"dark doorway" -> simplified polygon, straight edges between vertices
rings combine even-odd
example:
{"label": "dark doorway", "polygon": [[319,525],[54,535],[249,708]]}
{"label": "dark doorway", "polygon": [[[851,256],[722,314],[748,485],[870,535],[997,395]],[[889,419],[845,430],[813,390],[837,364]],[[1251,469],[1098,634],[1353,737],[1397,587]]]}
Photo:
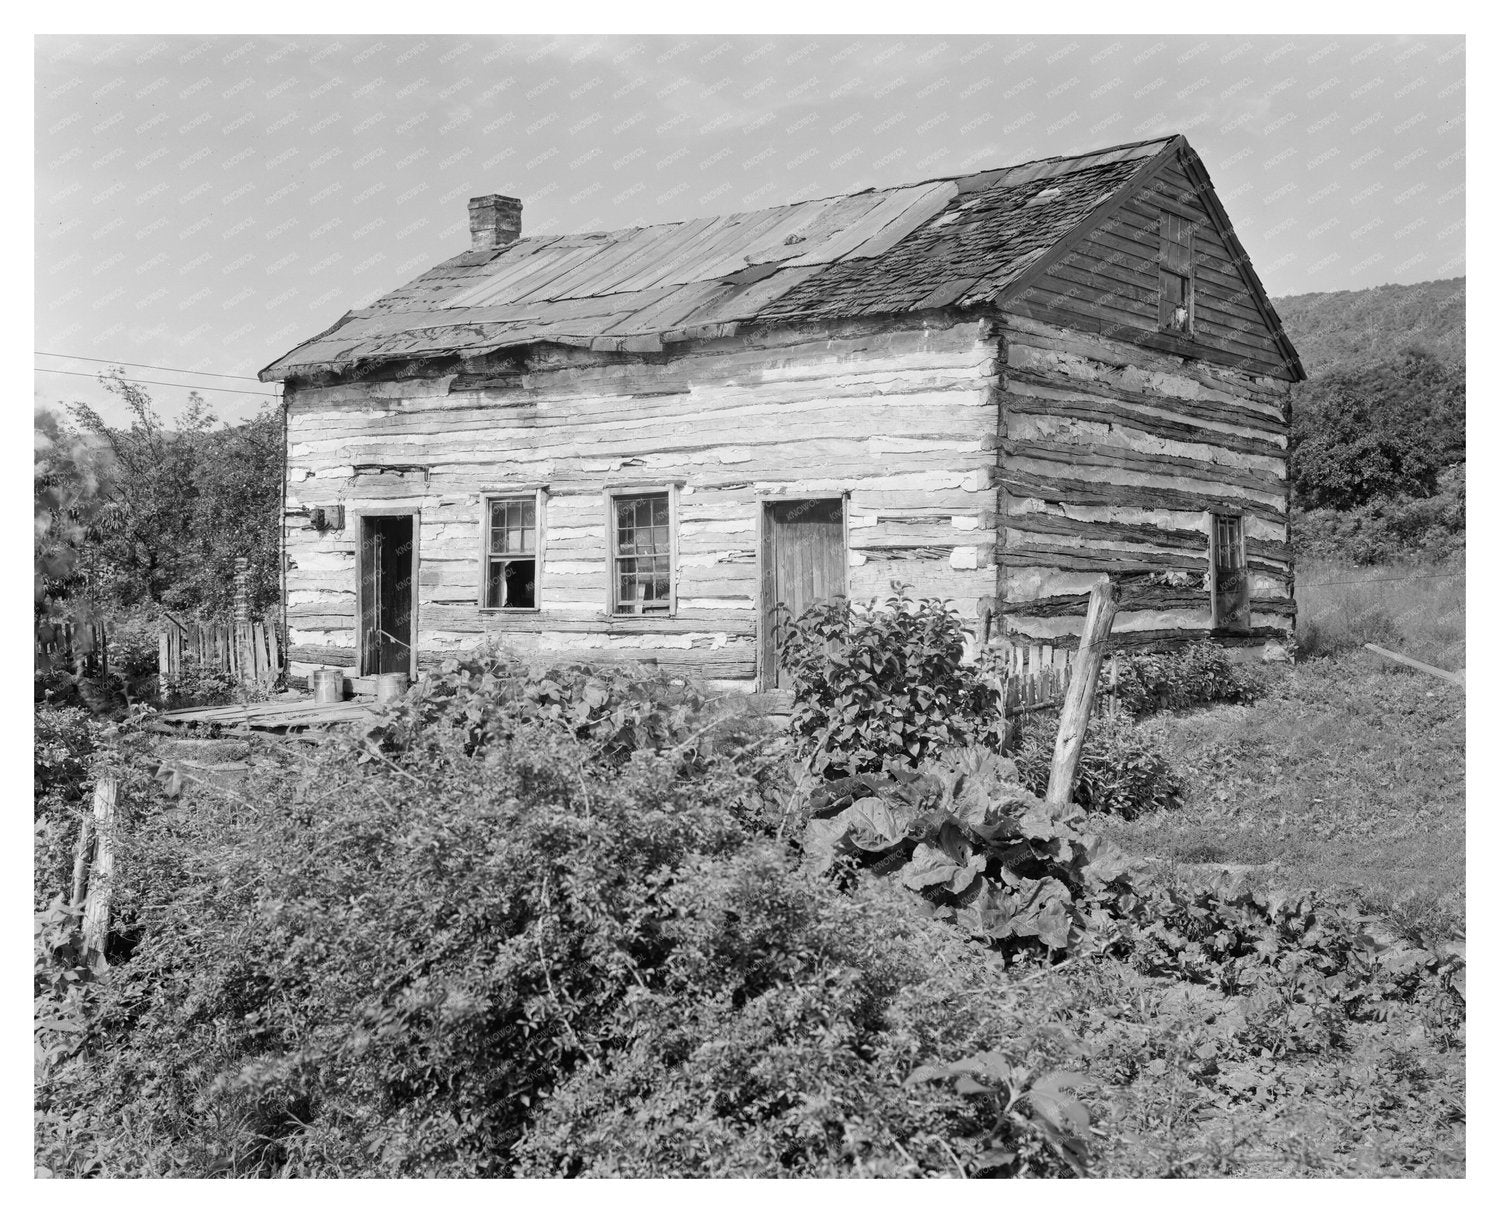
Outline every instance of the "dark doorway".
{"label": "dark doorway", "polygon": [[361,673],[367,675],[402,672],[415,675],[413,646],[414,560],[415,518],[412,514],[363,516],[360,527],[360,583]]}
{"label": "dark doorway", "polygon": [[784,603],[793,619],[816,602],[846,593],[846,568],[843,502],[842,498],[771,502],[765,506],[762,564],[763,589],[762,648],[762,685],[766,690],[788,684],[777,657],[781,626],[786,617],[774,609]]}

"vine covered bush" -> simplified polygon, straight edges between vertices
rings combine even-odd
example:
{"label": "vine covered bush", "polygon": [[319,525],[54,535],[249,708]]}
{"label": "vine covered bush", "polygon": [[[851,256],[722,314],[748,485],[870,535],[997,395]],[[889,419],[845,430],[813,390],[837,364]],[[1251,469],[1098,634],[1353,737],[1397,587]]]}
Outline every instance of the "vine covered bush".
{"label": "vine covered bush", "polygon": [[975,666],[963,663],[965,629],[955,609],[938,599],[914,600],[903,586],[883,603],[855,603],[841,597],[813,605],[794,621],[784,617],[780,659],[791,680],[794,699],[790,721],[810,771],[830,778],[911,767],[948,747],[981,744],[1000,746],[1004,728],[1002,691]]}

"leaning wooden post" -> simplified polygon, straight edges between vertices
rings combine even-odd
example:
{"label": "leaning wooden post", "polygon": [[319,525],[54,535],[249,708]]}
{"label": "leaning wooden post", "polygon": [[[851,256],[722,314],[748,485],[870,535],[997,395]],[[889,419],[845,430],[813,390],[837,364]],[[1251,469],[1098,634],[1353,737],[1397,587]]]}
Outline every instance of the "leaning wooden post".
{"label": "leaning wooden post", "polygon": [[84,962],[96,973],[108,968],[105,957],[114,859],[113,848],[113,830],[116,814],[117,781],[111,777],[100,779],[96,785],[93,806],[95,841],[92,869],[89,876],[83,923]]}
{"label": "leaning wooden post", "polygon": [[1061,716],[1046,798],[1050,804],[1064,804],[1070,800],[1112,623],[1118,607],[1117,587],[1106,577],[1092,587],[1087,614]]}

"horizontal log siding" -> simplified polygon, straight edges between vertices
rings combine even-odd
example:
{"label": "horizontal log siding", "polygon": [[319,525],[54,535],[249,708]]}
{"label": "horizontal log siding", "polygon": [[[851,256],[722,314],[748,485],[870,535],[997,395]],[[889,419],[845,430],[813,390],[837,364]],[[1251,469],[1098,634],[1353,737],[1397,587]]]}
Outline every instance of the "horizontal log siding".
{"label": "horizontal log siding", "polygon": [[[949,597],[969,619],[994,586],[997,342],[979,322],[894,329],[872,325],[714,341],[662,361],[613,362],[586,354],[554,354],[507,386],[450,392],[451,377],[293,389],[289,392],[288,613],[294,663],[354,666],[357,636],[353,518],[363,507],[407,505],[421,510],[418,662],[428,666],[489,636],[517,650],[600,659],[647,659],[746,688],[755,675],[760,583],[758,520],[763,497],[848,494],[849,585],[854,597],[884,597],[897,577],[914,583],[919,593]],[[679,483],[678,610],[675,618],[619,619],[607,617],[605,488]],[[513,487],[548,489],[539,612],[501,616],[479,611],[482,496]],[[347,510],[344,531],[318,533],[307,524],[310,507],[335,504]],[[379,465],[421,465],[427,474],[361,471]]]}
{"label": "horizontal log siding", "polygon": [[1283,637],[1293,624],[1292,573],[1286,510],[1286,413],[1284,381],[1155,351],[1019,316],[1008,316],[1004,336],[1005,359],[999,392],[1001,406],[1000,471],[1001,549],[997,579],[1004,629],[1028,641],[1070,643],[1082,625],[1090,584],[1103,572],[1121,579],[1121,605],[1113,627],[1117,638],[1136,643],[1203,637],[1210,632],[1208,512],[1218,510],[1242,511],[1251,578],[1252,643]]}

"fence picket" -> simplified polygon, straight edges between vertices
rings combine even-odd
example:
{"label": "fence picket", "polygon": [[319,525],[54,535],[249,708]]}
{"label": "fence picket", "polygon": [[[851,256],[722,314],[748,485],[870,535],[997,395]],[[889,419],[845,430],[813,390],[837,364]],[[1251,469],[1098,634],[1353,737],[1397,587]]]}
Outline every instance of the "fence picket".
{"label": "fence picket", "polygon": [[[1003,685],[1004,712],[1008,715],[1024,714],[1059,707],[1066,695],[1078,665],[1076,649],[1041,643],[1026,645],[1009,643],[996,664],[996,677]],[[1112,707],[1117,703],[1119,675],[1118,655],[1111,654],[1107,661],[1108,674],[1100,673],[1102,702]]]}
{"label": "fence picket", "polygon": [[[190,661],[202,667],[228,673],[242,683],[254,683],[268,687],[275,682],[282,668],[283,647],[280,643],[274,620],[181,622],[171,619],[159,635],[158,654],[159,672],[164,676],[181,677]],[[43,632],[38,628],[38,653],[43,652]]]}

